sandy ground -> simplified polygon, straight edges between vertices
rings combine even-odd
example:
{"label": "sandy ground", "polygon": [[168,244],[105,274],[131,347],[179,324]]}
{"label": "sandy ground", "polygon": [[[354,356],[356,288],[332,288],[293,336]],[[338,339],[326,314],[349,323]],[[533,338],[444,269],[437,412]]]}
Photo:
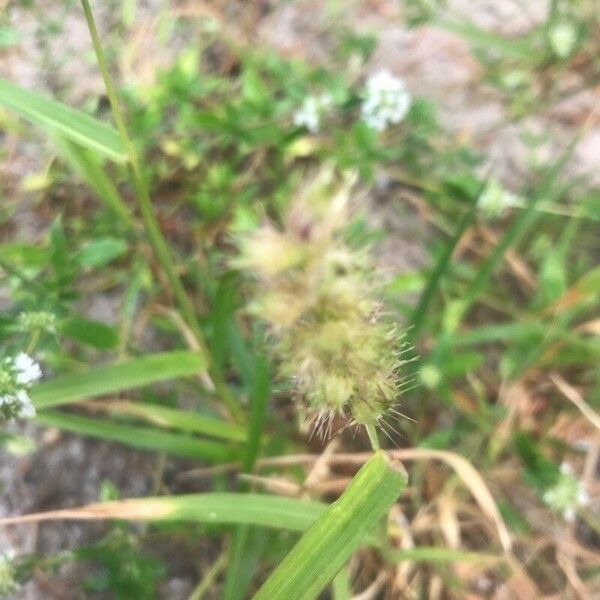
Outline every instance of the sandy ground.
{"label": "sandy ground", "polygon": [[[481,84],[481,69],[463,38],[430,26],[408,29],[403,25],[397,2],[383,0],[355,1],[333,14],[324,9],[321,0],[301,0],[293,2],[272,3],[261,15],[258,28],[245,32],[251,40],[277,48],[283,53],[326,63],[328,58],[328,32],[332,16],[358,30],[376,32],[380,41],[368,69],[387,68],[405,79],[412,93],[426,97],[438,104],[440,119],[450,134],[468,142],[487,155],[488,162],[509,188],[518,189],[530,165],[553,160],[564,149],[593,107],[594,96],[584,91],[562,104],[550,108],[544,116],[529,117],[517,123],[507,123],[506,110],[494,90]],[[3,452],[0,456],[0,516],[76,505],[97,500],[102,480],[110,480],[126,496],[141,496],[151,491],[156,457],[119,446],[91,441],[30,426],[13,428],[32,437],[38,446],[34,454],[18,457]],[[39,18],[20,8],[10,9],[10,21],[21,37],[17,47],[0,52],[0,74],[31,88],[44,89],[76,105],[102,91],[101,80],[93,64],[86,27],[77,2],[66,12],[60,0],[48,0],[36,3],[47,23],[53,20],[62,23],[62,31],[51,40],[39,32]],[[10,160],[0,164],[0,194],[20,204],[12,237],[22,240],[35,240],[46,226],[31,208],[34,196],[17,193],[18,178],[39,168],[43,161],[44,151],[35,143],[0,137],[0,144],[9,151]],[[39,552],[47,554],[97,539],[103,527],[71,523],[13,528],[0,531],[0,552],[13,548],[19,553]],[[452,0],[448,10],[492,30],[508,34],[524,31],[544,17],[547,1],[507,2]],[[134,56],[123,59],[122,70],[132,77],[147,78],[158,64],[166,63],[179,45],[176,39],[158,53],[149,34],[160,12],[169,4],[166,0],[142,1],[134,23],[134,55],[152,57],[141,64]],[[393,231],[382,254],[388,258],[386,266],[396,271],[423,265],[424,255],[418,241],[420,234],[415,221],[386,213],[383,202],[373,221]],[[569,168],[571,175],[584,174],[600,181],[600,127],[594,126],[584,134]],[[19,592],[18,599],[59,598],[63,600],[82,597],[68,588],[69,578],[78,576],[77,568],[69,567],[51,582],[40,577]],[[171,599],[186,598],[193,586],[194,574],[189,574],[169,580],[160,596]],[[122,34],[113,27],[114,12],[109,4],[96,3],[100,31],[109,40]],[[241,9],[232,2],[231,14],[254,19],[265,3],[257,2]],[[534,149],[524,142],[524,135],[543,132],[543,142]],[[389,257],[403,257],[394,263]],[[241,30],[246,18],[240,18]]]}

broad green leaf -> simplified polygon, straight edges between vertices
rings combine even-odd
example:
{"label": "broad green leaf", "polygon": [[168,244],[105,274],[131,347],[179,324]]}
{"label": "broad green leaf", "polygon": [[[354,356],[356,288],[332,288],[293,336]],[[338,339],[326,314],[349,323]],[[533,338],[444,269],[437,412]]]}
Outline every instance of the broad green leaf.
{"label": "broad green leaf", "polygon": [[63,135],[67,138],[116,162],[125,163],[127,159],[127,154],[123,146],[117,131],[108,125],[97,120],[87,114],[69,107],[34,91],[25,89],[4,79],[0,78],[0,103],[23,118],[35,124],[47,127]]}
{"label": "broad green leaf", "polygon": [[60,333],[69,338],[102,350],[107,350],[116,347],[119,341],[119,336],[117,330],[99,321],[76,317],[72,317],[62,322],[60,326]]}
{"label": "broad green leaf", "polygon": [[302,537],[270,576],[255,596],[253,600],[314,600],[325,586],[331,581],[371,531],[375,528],[402,491],[406,483],[406,477],[401,471],[393,467],[383,452],[378,451],[359,471],[341,497],[330,506]]}
{"label": "broad green leaf", "polygon": [[154,497],[97,503],[81,507],[34,514],[14,518],[0,519],[0,525],[15,521],[26,522],[43,521],[49,519],[100,520],[107,519],[116,519],[130,521],[191,521],[216,524],[246,524],[293,531],[306,531],[326,509],[327,505],[319,502],[280,497],[271,495],[228,493],[207,493],[160,497]]}
{"label": "broad green leaf", "polygon": [[103,238],[98,238],[86,244],[79,250],[75,256],[75,260],[83,267],[101,267],[109,263],[125,253],[127,249],[127,245],[125,241],[121,239],[113,237],[105,237]]}
{"label": "broad green leaf", "polygon": [[47,250],[42,247],[19,243],[9,244],[0,246],[0,260],[6,260],[25,267],[40,267],[48,264],[48,255]]}
{"label": "broad green leaf", "polygon": [[202,373],[206,370],[205,360],[200,353],[188,351],[175,351],[132,359],[112,365],[90,369],[82,372],[69,374],[33,387],[30,393],[33,403],[38,409],[65,404],[107,394],[112,394],[125,390],[144,386],[161,381]]}
{"label": "broad green leaf", "polygon": [[161,452],[196,460],[206,460],[217,463],[230,461],[236,458],[235,450],[219,442],[203,440],[187,435],[167,432],[156,429],[148,428],[85,417],[70,413],[47,411],[37,415],[36,421],[42,424],[52,426],[78,434],[121,443],[138,449]]}

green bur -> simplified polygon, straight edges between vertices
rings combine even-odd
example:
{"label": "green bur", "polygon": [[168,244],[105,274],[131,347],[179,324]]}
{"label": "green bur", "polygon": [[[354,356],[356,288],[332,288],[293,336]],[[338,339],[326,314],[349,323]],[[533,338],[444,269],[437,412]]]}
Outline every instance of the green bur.
{"label": "green bur", "polygon": [[384,453],[379,450],[359,471],[340,498],[330,506],[305,533],[271,575],[255,596],[253,600],[313,600],[319,593],[336,575],[369,533],[375,528],[405,487],[407,478],[403,471],[392,465]]}

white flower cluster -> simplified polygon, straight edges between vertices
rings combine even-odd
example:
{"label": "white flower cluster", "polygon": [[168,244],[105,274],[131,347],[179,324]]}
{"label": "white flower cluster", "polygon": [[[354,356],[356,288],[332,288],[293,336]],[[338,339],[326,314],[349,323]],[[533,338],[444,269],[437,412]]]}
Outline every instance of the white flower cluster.
{"label": "white flower cluster", "polygon": [[11,418],[31,418],[35,416],[36,412],[29,396],[28,391],[32,384],[42,377],[41,367],[28,355],[22,352],[14,358],[9,357],[0,362],[0,420],[7,420]]}
{"label": "white flower cluster", "polygon": [[509,208],[519,205],[520,201],[518,196],[506,190],[497,179],[491,178],[478,199],[478,207],[485,218],[493,219],[502,217]]}
{"label": "white flower cluster", "polygon": [[555,510],[561,513],[566,522],[573,522],[578,508],[588,505],[590,501],[589,496],[582,482],[576,478],[571,467],[568,463],[562,462],[560,469],[560,475],[558,481],[544,493],[543,499],[546,504]]}
{"label": "white flower cluster", "polygon": [[314,134],[319,131],[322,117],[330,110],[333,105],[333,99],[330,94],[325,93],[318,96],[308,96],[304,101],[300,109],[295,112],[293,118],[294,124],[299,127],[304,127]]}
{"label": "white flower cluster", "polygon": [[361,118],[369,127],[378,131],[383,131],[389,124],[396,124],[402,121],[408,112],[411,102],[411,96],[402,80],[386,70],[382,70],[373,74],[367,79],[364,92],[364,100],[361,107]]}

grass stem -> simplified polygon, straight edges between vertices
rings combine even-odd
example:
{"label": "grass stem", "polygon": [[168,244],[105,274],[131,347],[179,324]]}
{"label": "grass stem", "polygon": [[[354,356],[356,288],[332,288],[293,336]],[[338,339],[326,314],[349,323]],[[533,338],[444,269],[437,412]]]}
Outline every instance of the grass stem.
{"label": "grass stem", "polygon": [[90,4],[88,0],[81,0],[92,42],[118,131],[128,156],[129,170],[137,202],[149,240],[157,259],[163,270],[185,320],[191,329],[197,341],[200,350],[209,365],[208,370],[217,393],[225,403],[232,416],[238,420],[242,420],[241,410],[226,384],[222,374],[212,361],[193,306],[180,279],[168,246],[160,230],[152,205],[148,189],[144,181],[135,147],[128,134],[123,113],[109,72]]}
{"label": "grass stem", "polygon": [[380,450],[380,444],[375,426],[371,424],[365,426],[372,447],[374,451]]}

